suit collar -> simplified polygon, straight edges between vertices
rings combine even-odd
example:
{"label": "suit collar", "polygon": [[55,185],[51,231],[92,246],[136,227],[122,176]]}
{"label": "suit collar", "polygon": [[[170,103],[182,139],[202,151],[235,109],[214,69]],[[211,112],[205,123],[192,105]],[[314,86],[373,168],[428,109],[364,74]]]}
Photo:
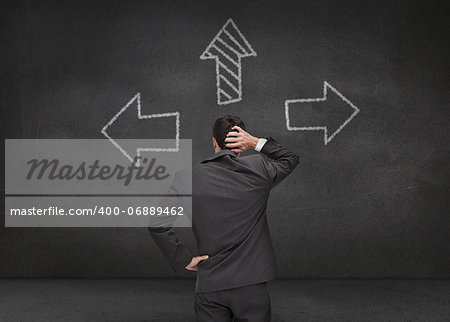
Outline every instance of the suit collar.
{"label": "suit collar", "polygon": [[210,161],[225,155],[229,155],[234,158],[237,157],[237,154],[234,152],[230,150],[226,149],[219,151],[202,161],[200,162],[202,163],[206,163],[204,162]]}

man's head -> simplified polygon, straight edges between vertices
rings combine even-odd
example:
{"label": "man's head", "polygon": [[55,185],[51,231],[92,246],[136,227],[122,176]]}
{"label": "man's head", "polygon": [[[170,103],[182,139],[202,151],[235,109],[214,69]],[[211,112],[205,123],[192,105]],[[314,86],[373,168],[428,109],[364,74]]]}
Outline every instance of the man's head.
{"label": "man's head", "polygon": [[216,151],[217,152],[223,149],[230,149],[225,146],[225,139],[227,136],[228,132],[230,132],[232,128],[236,125],[245,130],[245,125],[243,121],[239,117],[230,115],[226,115],[217,119],[214,124],[213,131],[213,144]]}

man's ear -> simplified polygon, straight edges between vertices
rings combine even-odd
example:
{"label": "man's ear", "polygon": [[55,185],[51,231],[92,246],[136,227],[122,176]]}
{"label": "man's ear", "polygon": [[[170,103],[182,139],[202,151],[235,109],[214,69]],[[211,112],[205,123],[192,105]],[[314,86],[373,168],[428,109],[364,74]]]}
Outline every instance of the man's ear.
{"label": "man's ear", "polygon": [[215,137],[212,137],[212,142],[214,149],[217,149],[218,145],[216,140]]}

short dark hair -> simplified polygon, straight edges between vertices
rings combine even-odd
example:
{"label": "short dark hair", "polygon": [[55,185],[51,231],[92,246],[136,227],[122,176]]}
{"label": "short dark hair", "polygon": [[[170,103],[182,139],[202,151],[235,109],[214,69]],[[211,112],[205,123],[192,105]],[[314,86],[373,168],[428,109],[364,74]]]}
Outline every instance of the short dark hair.
{"label": "short dark hair", "polygon": [[245,125],[243,121],[239,117],[230,115],[226,115],[219,118],[215,121],[213,129],[213,135],[217,142],[217,143],[221,149],[230,149],[224,146],[226,143],[225,140],[229,131],[231,131],[232,127],[236,125],[245,130]]}

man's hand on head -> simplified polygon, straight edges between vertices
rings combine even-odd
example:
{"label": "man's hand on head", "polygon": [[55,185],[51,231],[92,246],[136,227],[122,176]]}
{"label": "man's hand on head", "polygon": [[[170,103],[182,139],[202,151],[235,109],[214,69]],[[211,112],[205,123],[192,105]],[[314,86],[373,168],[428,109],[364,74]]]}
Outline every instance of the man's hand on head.
{"label": "man's hand on head", "polygon": [[185,268],[188,270],[193,271],[198,271],[197,266],[200,262],[209,258],[209,256],[207,255],[202,255],[204,256],[199,256],[193,257],[191,261]]}
{"label": "man's hand on head", "polygon": [[227,138],[225,138],[226,145],[225,146],[235,152],[239,153],[243,152],[248,149],[255,149],[258,142],[258,138],[254,137],[242,129],[238,126],[234,126],[231,131],[227,133]]}

